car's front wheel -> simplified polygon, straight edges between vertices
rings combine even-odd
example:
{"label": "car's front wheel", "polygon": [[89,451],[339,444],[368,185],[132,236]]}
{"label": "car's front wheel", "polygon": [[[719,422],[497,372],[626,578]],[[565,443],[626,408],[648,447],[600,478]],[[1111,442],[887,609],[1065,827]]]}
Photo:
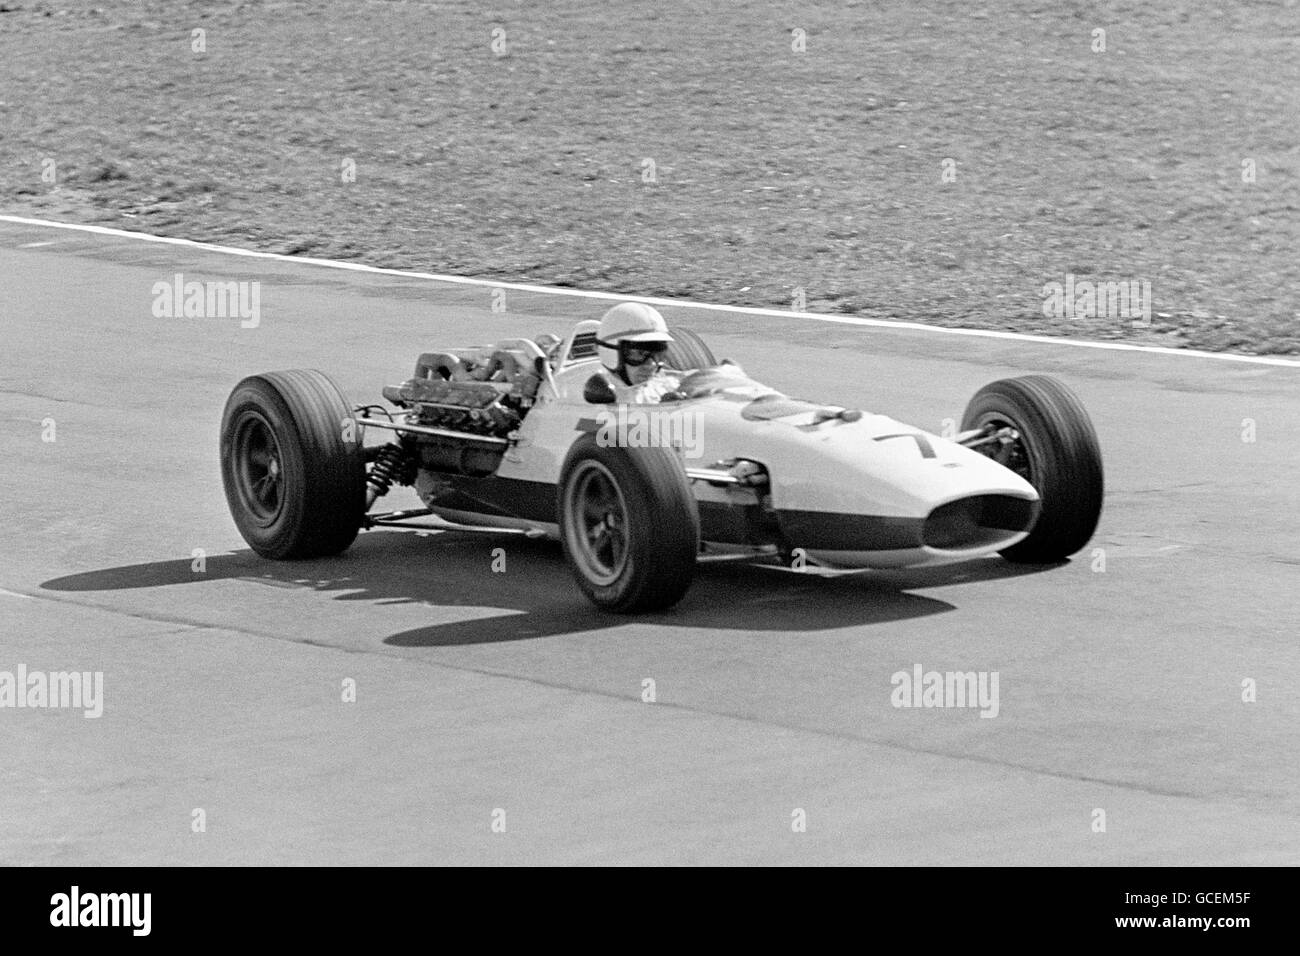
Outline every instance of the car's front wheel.
{"label": "car's front wheel", "polygon": [[564,462],[558,493],[559,524],[565,555],[584,594],[601,609],[622,613],[658,610],[673,606],[683,597],[693,577],[700,535],[698,510],[682,465],[668,448],[601,446],[594,435],[585,435],[574,444]]}
{"label": "car's front wheel", "polygon": [[665,354],[665,365],[670,368],[682,371],[716,367],[719,363],[709,347],[699,334],[688,328],[674,327],[671,332],[673,340],[667,347]]}
{"label": "car's front wheel", "polygon": [[1048,376],[1036,375],[996,381],[980,389],[970,401],[963,418],[961,429],[1012,430],[1003,440],[982,444],[976,448],[1024,477],[1038,491],[1041,501],[1040,513],[1028,537],[1000,553],[1009,560],[1022,563],[1049,563],[1063,560],[1084,547],[1095,531],[1102,508],[1104,484],[1102,462],[1098,440],[1091,420],[1077,396],[1061,382]]}

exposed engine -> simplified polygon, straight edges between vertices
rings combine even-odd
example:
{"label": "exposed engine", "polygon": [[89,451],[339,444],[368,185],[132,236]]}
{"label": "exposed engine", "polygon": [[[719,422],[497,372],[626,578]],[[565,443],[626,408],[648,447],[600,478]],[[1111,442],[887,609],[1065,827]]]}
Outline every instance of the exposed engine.
{"label": "exposed engine", "polygon": [[507,437],[522,421],[522,409],[510,385],[488,382],[460,382],[440,380],[412,379],[397,388],[393,401],[414,411],[411,424],[501,438]]}
{"label": "exposed engine", "polygon": [[[406,410],[405,424],[457,433],[446,435],[407,431],[403,440],[422,468],[439,472],[477,477],[495,473],[510,438],[531,406],[541,378],[528,363],[528,356],[515,350],[487,349],[421,355],[414,377],[401,385],[384,388],[385,399]],[[476,443],[473,436],[481,436],[484,440]]]}

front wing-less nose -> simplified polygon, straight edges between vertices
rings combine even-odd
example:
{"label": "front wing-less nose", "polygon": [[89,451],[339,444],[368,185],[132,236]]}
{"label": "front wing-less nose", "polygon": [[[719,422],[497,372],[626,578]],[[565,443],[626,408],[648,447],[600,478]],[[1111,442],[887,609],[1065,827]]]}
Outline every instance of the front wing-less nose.
{"label": "front wing-less nose", "polygon": [[970,495],[934,509],[924,521],[921,530],[921,543],[926,547],[941,550],[963,550],[994,545],[1006,547],[1010,539],[1030,530],[1038,514],[1039,502],[1000,494]]}
{"label": "front wing-less nose", "polygon": [[871,518],[843,515],[835,521],[812,520],[806,511],[793,520],[781,513],[783,532],[794,545],[804,548],[815,562],[838,567],[900,567],[947,563],[993,553],[1019,542],[1033,526],[1040,507],[1038,500],[1003,494],[981,494],[962,497],[936,507],[925,518]]}

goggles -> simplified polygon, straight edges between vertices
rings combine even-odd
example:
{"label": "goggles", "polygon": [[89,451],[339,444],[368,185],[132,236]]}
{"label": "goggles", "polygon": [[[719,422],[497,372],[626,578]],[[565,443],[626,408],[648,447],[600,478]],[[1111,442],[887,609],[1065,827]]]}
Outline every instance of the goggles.
{"label": "goggles", "polygon": [[666,343],[648,343],[644,346],[636,345],[625,345],[622,350],[622,361],[628,366],[640,366],[649,361],[658,359],[666,350]]}

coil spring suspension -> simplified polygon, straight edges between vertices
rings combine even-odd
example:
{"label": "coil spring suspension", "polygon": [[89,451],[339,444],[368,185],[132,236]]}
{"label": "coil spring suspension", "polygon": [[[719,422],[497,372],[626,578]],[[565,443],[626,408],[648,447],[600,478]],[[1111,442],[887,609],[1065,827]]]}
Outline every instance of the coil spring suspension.
{"label": "coil spring suspension", "polygon": [[366,479],[368,489],[367,500],[367,511],[375,500],[388,492],[394,481],[398,479],[406,463],[406,452],[400,445],[393,443],[383,447],[377,452]]}

